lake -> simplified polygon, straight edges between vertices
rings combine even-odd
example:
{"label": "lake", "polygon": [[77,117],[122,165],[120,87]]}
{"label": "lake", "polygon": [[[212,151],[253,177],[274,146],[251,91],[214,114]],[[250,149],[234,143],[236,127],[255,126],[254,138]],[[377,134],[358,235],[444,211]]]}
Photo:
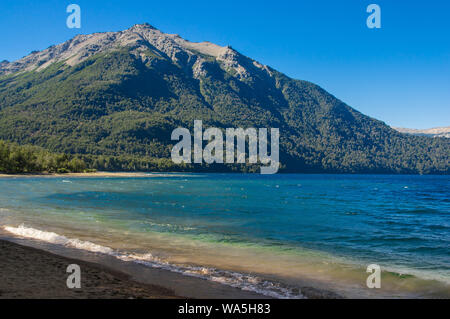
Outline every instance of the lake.
{"label": "lake", "polygon": [[[302,286],[328,290],[350,297],[450,297],[450,176],[334,175],[312,175],[290,174],[266,175],[238,174],[151,174],[143,178],[101,177],[88,178],[40,177],[0,178],[0,225],[13,234],[114,256],[118,258],[209,280],[278,298],[303,298]],[[366,285],[366,267],[371,264],[378,264],[382,270],[382,289],[369,289]]]}

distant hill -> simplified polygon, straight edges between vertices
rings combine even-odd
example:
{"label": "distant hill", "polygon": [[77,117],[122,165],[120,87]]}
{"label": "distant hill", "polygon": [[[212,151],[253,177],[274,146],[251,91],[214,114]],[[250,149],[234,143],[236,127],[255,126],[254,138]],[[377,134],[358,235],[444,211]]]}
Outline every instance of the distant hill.
{"label": "distant hill", "polygon": [[[26,144],[38,145],[54,152],[85,155],[92,159],[94,167],[101,169],[145,169],[149,158],[162,160],[166,170],[172,144],[170,137],[173,129],[180,126],[192,129],[194,119],[203,120],[204,126],[225,127],[279,127],[281,136],[280,158],[285,171],[296,172],[353,173],[429,173],[448,174],[450,170],[449,160],[450,142],[446,139],[405,135],[394,130],[382,122],[360,113],[313,83],[293,79],[238,52],[229,46],[223,47],[208,42],[192,43],[176,35],[166,34],[147,24],[141,24],[124,31],[80,35],[66,42],[29,55],[15,62],[4,61],[0,65],[0,139]],[[135,165],[123,165],[132,157]]]}
{"label": "distant hill", "polygon": [[439,137],[450,138],[450,127],[440,127],[428,129],[412,129],[404,128],[392,127],[399,132],[414,135],[420,136]]}

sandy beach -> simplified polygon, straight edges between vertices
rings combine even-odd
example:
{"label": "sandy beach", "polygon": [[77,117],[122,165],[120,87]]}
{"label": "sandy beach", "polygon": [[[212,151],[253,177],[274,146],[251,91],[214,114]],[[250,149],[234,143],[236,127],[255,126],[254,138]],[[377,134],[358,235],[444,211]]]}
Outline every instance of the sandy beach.
{"label": "sandy beach", "polygon": [[[265,296],[193,277],[186,276],[161,269],[145,267],[136,263],[121,261],[113,257],[46,243],[39,241],[10,236],[0,229],[0,299],[172,299],[176,298],[191,299],[268,299]],[[70,274],[66,273],[67,265],[76,264],[81,268],[82,289],[68,289],[66,285],[67,278]]]}
{"label": "sandy beach", "polygon": [[[154,285],[139,283],[130,279],[130,276],[118,271],[113,270],[97,264],[67,258],[33,248],[1,240],[0,245],[0,289],[0,299],[33,299],[37,298],[52,299],[141,299],[168,298],[176,298],[175,293],[169,289]],[[68,289],[66,285],[67,276],[66,269],[69,264],[78,264],[82,270],[83,282],[81,289]]]}
{"label": "sandy beach", "polygon": [[153,174],[140,172],[92,172],[88,173],[78,173],[56,174],[44,174],[46,173],[38,174],[0,174],[0,178],[22,178],[27,177],[31,178],[38,177],[46,177],[50,178],[55,177],[59,178],[64,177],[145,177],[163,175],[158,173]]}

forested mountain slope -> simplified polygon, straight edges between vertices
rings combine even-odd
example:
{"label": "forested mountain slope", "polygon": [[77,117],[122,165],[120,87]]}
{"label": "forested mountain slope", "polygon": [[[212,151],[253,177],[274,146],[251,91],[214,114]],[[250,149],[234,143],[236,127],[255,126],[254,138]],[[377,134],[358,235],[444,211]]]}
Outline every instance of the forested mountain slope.
{"label": "forested mountain slope", "polygon": [[[208,42],[192,43],[177,36],[165,34],[146,23],[121,32],[112,32],[78,36],[64,43],[30,55],[16,62],[3,62],[0,66],[0,139],[26,144],[39,145],[51,151],[102,157],[113,157],[120,162],[120,158],[170,158],[172,129],[180,126],[192,129],[194,119],[203,120],[205,127],[263,127],[280,129],[280,159],[285,171],[308,172],[365,173],[450,173],[450,139],[406,135],[398,132],[381,122],[360,113],[317,86],[309,82],[292,79],[239,53],[230,47],[222,47]],[[108,169],[126,168],[122,164]],[[138,165],[128,169],[146,169]]]}

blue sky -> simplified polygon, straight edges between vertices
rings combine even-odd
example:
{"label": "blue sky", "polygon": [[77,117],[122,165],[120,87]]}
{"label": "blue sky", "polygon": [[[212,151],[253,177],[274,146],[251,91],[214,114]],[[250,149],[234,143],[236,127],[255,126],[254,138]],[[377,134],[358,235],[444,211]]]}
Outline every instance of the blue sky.
{"label": "blue sky", "polygon": [[[222,45],[231,45],[237,50],[294,78],[308,80],[318,84],[351,106],[366,114],[384,121],[390,125],[414,128],[425,128],[450,125],[450,0],[413,1],[401,0],[308,0],[281,0],[275,1],[255,0],[200,1],[104,0],[51,0],[31,1],[16,0],[0,2],[0,60],[6,59],[12,61],[28,54],[33,50],[41,50],[69,39],[80,33],[124,30],[134,24],[148,22],[166,33],[176,33],[191,41],[209,41]],[[80,5],[82,12],[82,29],[68,29],[66,25],[66,7],[72,3]],[[366,25],[366,7],[373,2],[381,6],[382,29],[369,29]]]}

